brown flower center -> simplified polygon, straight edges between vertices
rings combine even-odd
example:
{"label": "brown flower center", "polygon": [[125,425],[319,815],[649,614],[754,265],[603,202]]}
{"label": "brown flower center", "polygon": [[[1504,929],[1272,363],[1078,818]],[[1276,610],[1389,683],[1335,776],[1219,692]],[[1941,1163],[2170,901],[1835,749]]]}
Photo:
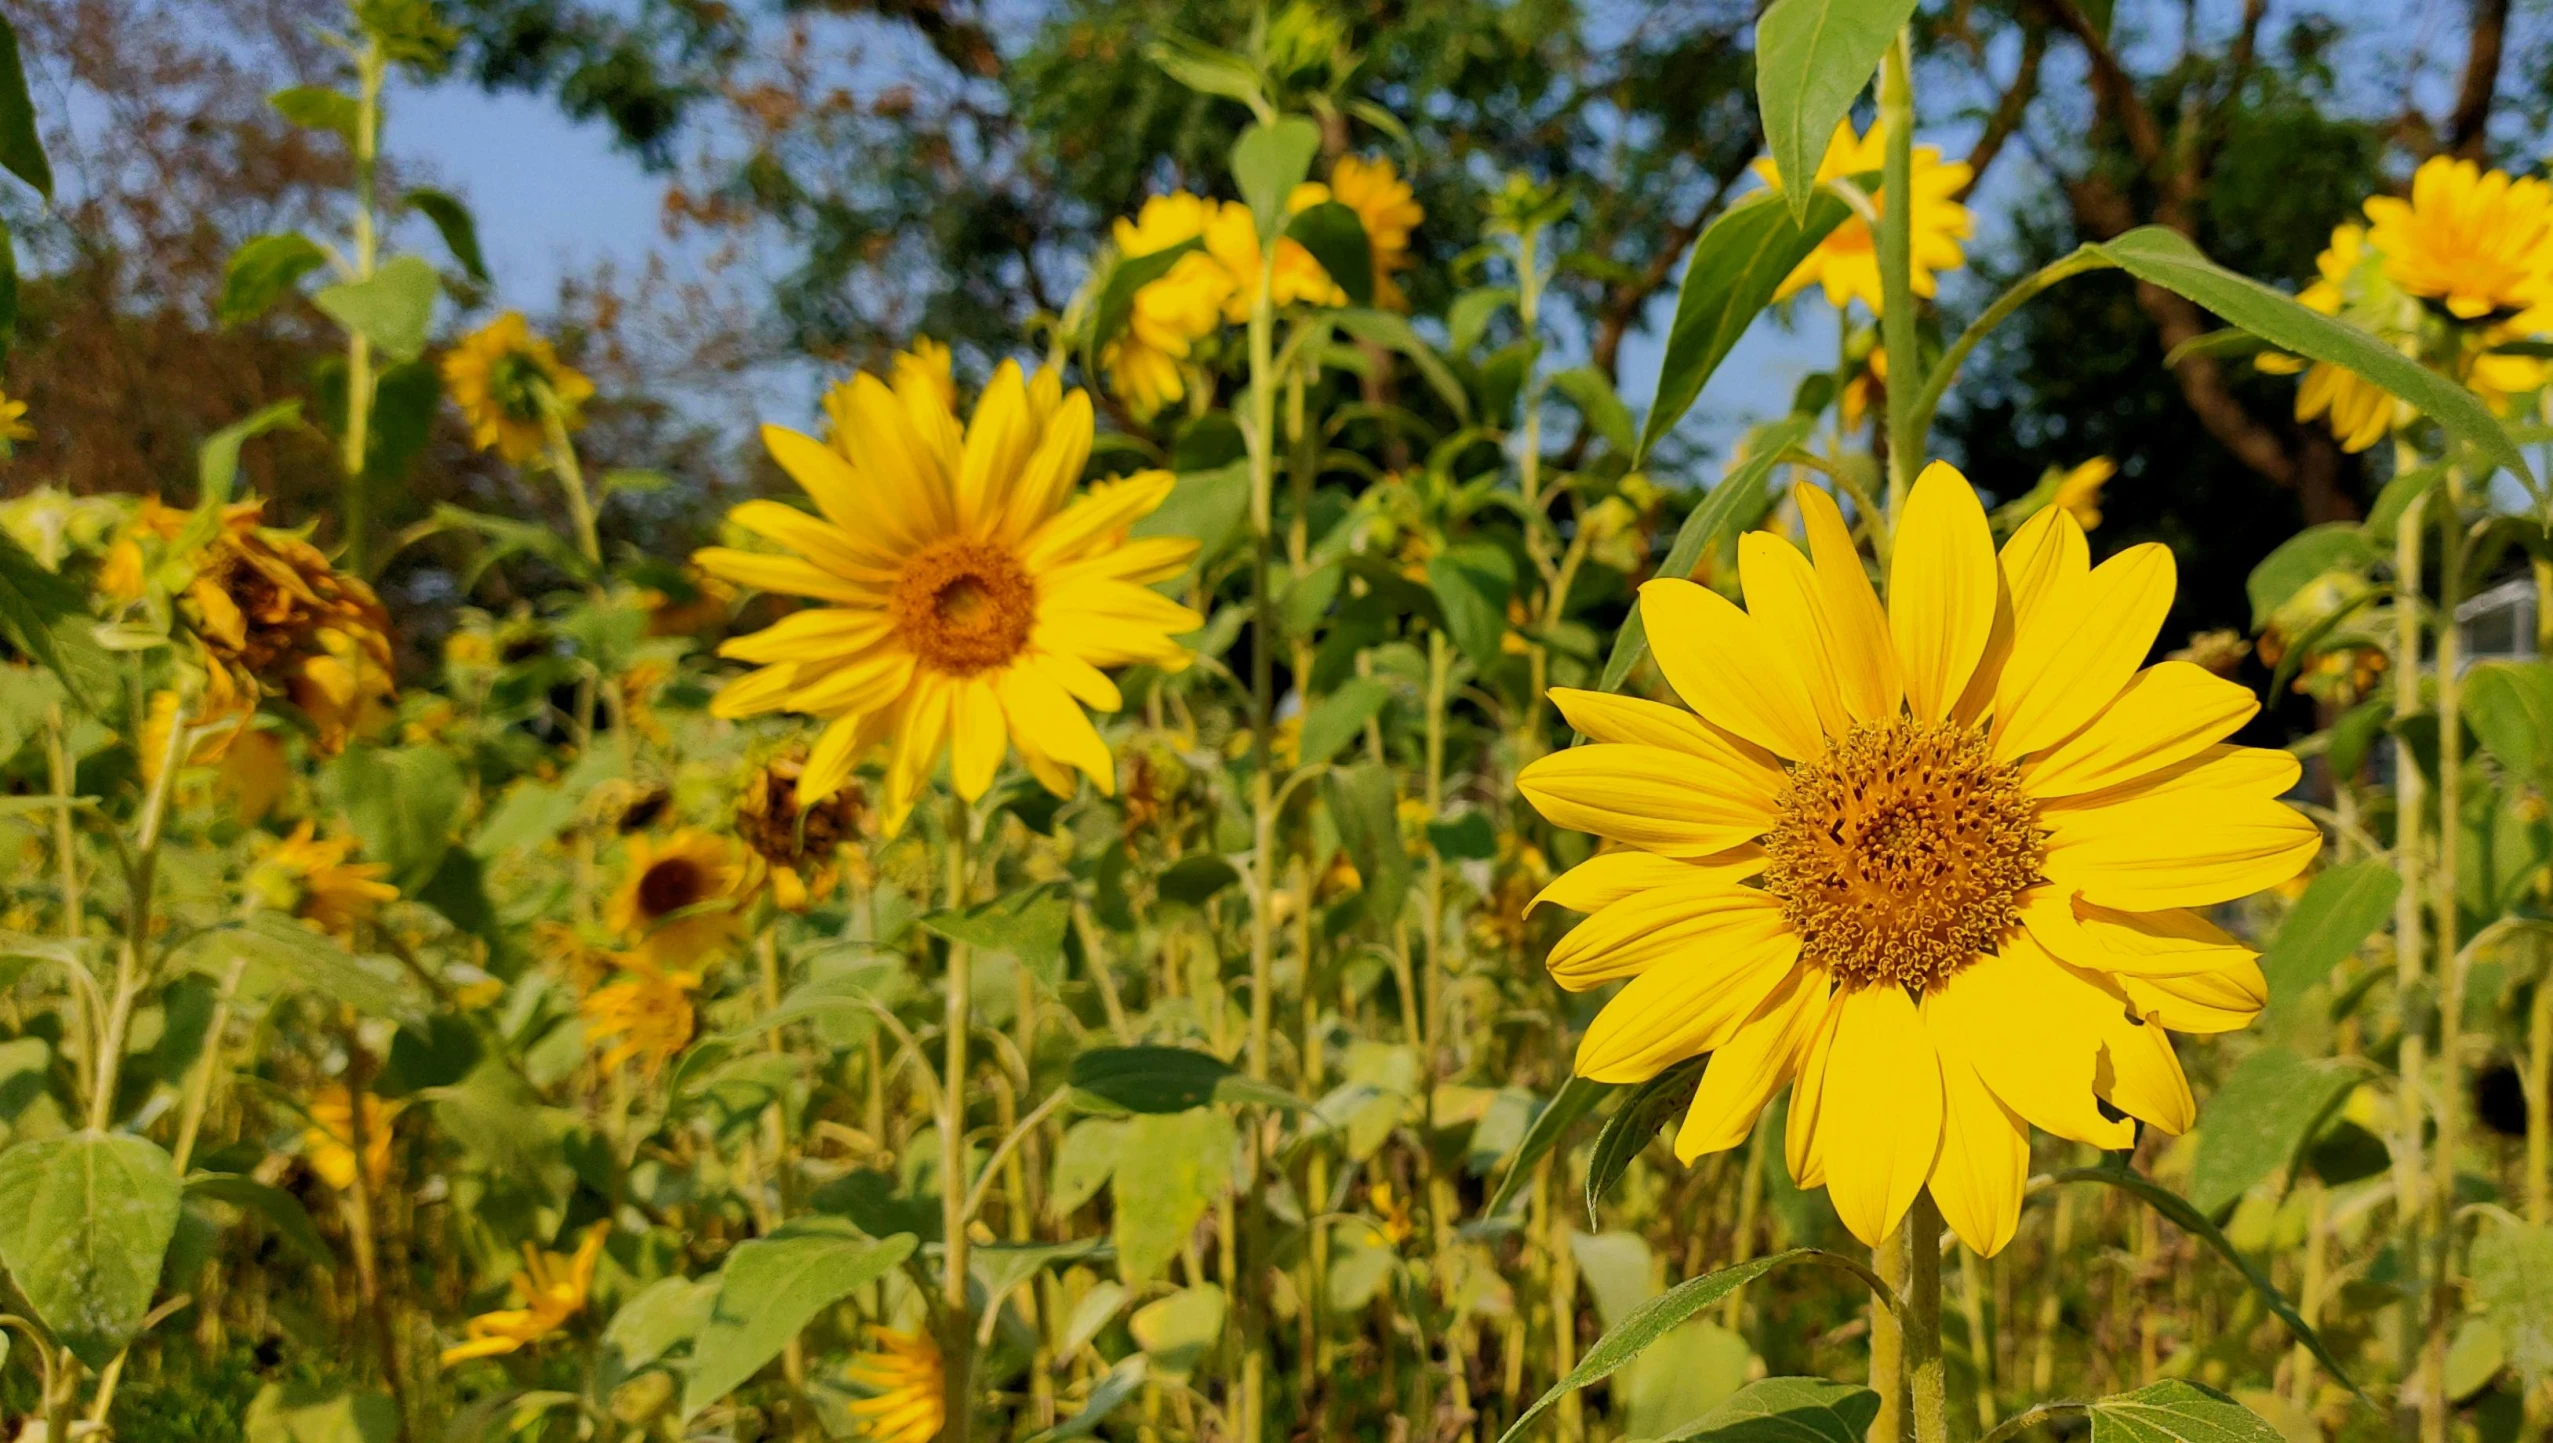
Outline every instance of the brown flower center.
{"label": "brown flower center", "polygon": [[676,856],[654,862],[641,877],[638,888],[638,899],[644,915],[651,920],[660,919],[704,901],[710,893],[710,880],[703,868],[691,858]]}
{"label": "brown flower center", "polygon": [[1010,661],[1025,648],[1035,613],[1035,591],[1029,576],[1008,549],[985,542],[951,541],[923,550],[906,565],[889,600],[889,614],[901,638],[923,664],[948,674],[969,675]]}
{"label": "brown flower center", "polygon": [[1762,885],[1783,901],[1785,917],[1803,940],[1802,959],[1822,965],[1845,987],[1893,985],[1924,991],[1938,987],[1980,953],[1993,951],[2018,922],[2020,893],[2039,880],[2046,846],[2034,803],[2019,785],[2017,768],[1995,763],[1981,733],[1954,723],[1864,725],[1831,742],[1823,758],[1793,770],[1765,845],[1770,856]]}

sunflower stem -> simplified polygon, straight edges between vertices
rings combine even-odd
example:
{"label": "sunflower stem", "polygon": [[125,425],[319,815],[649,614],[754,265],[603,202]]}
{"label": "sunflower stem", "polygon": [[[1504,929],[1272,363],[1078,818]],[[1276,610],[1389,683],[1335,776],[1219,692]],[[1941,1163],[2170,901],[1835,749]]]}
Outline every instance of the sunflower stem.
{"label": "sunflower stem", "polygon": [[[2427,1193],[2419,1174],[2423,1138],[2421,1088],[2425,1066],[2426,1023],[2422,998],[2427,958],[2422,944],[2424,897],[2422,859],[2425,779],[2405,725],[2421,710],[2422,544],[2427,497],[2414,498],[2397,525],[2393,566],[2395,599],[2394,678],[2396,829],[2393,862],[2401,883],[2395,908],[2396,990],[2400,1032],[2395,1125],[2394,1174],[2399,1255],[2420,1258]],[[2422,1302],[2407,1295],[2400,1304],[2397,1355],[2399,1376],[2410,1377],[2416,1369]]]}
{"label": "sunflower stem", "polygon": [[1945,1369],[1941,1343],[1941,1243],[1943,1220],[1927,1188],[1918,1194],[1901,1229],[1905,1235],[1908,1272],[1903,1300],[1903,1353],[1909,1382],[1908,1395],[1915,1443],[1948,1443],[1948,1424]]}
{"label": "sunflower stem", "polygon": [[[1900,1310],[1891,1308],[1875,1295],[1869,1305],[1869,1385],[1879,1398],[1879,1407],[1868,1433],[1869,1443],[1900,1443],[1907,1435],[1903,1317]],[[1873,1248],[1873,1268],[1892,1297],[1903,1297],[1908,1273],[1904,1231],[1902,1227]]]}
{"label": "sunflower stem", "polygon": [[[940,1102],[940,1184],[943,1219],[943,1375],[945,1423],[941,1437],[949,1443],[966,1443],[971,1436],[972,1406],[973,1322],[969,1306],[964,1124],[968,1044],[971,1021],[971,947],[953,939],[946,944],[945,1063]],[[946,827],[946,904],[952,909],[966,906],[968,887],[967,855],[972,816],[967,803],[952,794]]]}
{"label": "sunflower stem", "polygon": [[[347,377],[341,457],[344,514],[342,520],[346,571],[362,579],[369,576],[370,502],[367,473],[370,417],[376,388],[371,340],[357,328],[347,329]],[[377,182],[381,102],[388,60],[380,36],[368,35],[358,57],[359,93],[352,144],[356,193],[353,219],[353,281],[371,280],[378,263]]]}
{"label": "sunflower stem", "polygon": [[1891,380],[1885,387],[1888,432],[1887,521],[1891,529],[1902,511],[1920,465],[1923,440],[1917,429],[1917,400],[1926,383],[1917,337],[1911,254],[1914,102],[1912,90],[1910,32],[1902,29],[1882,61],[1878,123],[1886,129],[1878,250],[1882,297],[1881,327]]}
{"label": "sunflower stem", "polygon": [[2450,1334],[2462,1312],[2455,1267],[2456,1166],[2463,1101],[2461,1026],[2469,960],[2459,945],[2458,906],[2463,762],[2461,704],[2462,647],[2458,617],[2466,559],[2460,474],[2451,467],[2436,493],[2441,557],[2436,644],[2439,771],[2437,866],[2432,880],[2439,979],[2439,1077],[2435,1105],[2434,1202],[2434,1276],[2422,1367],[2422,1434],[2427,1443],[2444,1443],[2447,1433],[2446,1363]]}

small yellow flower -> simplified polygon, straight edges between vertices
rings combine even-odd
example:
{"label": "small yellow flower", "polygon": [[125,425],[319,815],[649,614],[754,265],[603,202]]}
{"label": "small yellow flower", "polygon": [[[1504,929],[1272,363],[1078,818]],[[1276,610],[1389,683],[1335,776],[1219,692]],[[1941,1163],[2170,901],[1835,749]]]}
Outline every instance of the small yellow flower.
{"label": "small yellow flower", "polygon": [[559,360],[549,340],[532,335],[523,314],[509,310],[467,337],[446,354],[440,366],[447,391],[470,426],[476,447],[494,451],[510,465],[521,465],[540,454],[547,443],[544,407],[555,405],[563,428],[573,432],[583,424],[582,407],[596,392],[590,378]]}
{"label": "small yellow flower", "polygon": [[733,941],[743,925],[741,906],[746,894],[746,870],[732,843],[699,829],[685,828],[660,841],[643,833],[631,836],[621,883],[605,906],[605,921],[626,939],[643,946],[659,961],[685,965]]}
{"label": "small yellow flower", "polygon": [[1861,368],[1845,383],[1838,400],[1840,424],[1845,431],[1857,431],[1866,416],[1873,414],[1876,406],[1883,404],[1887,372],[1887,359],[1884,347],[1873,346]]}
{"label": "small yellow flower", "polygon": [[315,823],[305,818],[290,835],[269,847],[251,871],[249,890],[335,937],[350,938],[358,926],[372,918],[380,903],[398,898],[398,888],[381,880],[390,870],[385,864],[348,862],[356,844],[354,838],[315,839]]}
{"label": "small yellow flower", "polygon": [[[307,1108],[308,1126],[302,1134],[304,1156],[315,1173],[332,1188],[345,1192],[356,1178],[353,1145],[354,1110],[343,1084],[329,1084],[320,1089]],[[360,1097],[364,1134],[364,1174],[368,1189],[376,1193],[386,1184],[391,1155],[393,1123],[402,1106],[366,1092]]]}
{"label": "small yellow flower", "polygon": [[617,1039],[598,1059],[607,1073],[634,1058],[650,1079],[690,1043],[697,1025],[691,994],[701,979],[695,972],[665,970],[641,952],[615,957],[622,975],[589,993],[580,1004],[589,1040],[599,1042]]}
{"label": "small yellow flower", "polygon": [[[1224,306],[1235,285],[1232,275],[1209,254],[1193,249],[1172,262],[1169,271],[1137,290],[1123,332],[1107,341],[1100,356],[1112,389],[1138,419],[1148,419],[1186,394],[1185,366],[1198,342],[1221,329]],[[1175,193],[1149,197],[1133,219],[1120,217],[1114,224],[1113,237],[1122,260],[1134,260],[1202,239],[1207,221],[1218,209],[1217,203],[1193,194]]]}
{"label": "small yellow flower", "polygon": [[0,392],[0,456],[13,455],[15,444],[34,439],[37,431],[24,420],[28,409],[26,402],[7,396],[5,392]]}
{"label": "small yellow flower", "polygon": [[1425,219],[1425,209],[1415,201],[1413,190],[1387,157],[1368,161],[1354,155],[1340,156],[1326,185],[1314,181],[1299,187],[1290,199],[1290,209],[1297,211],[1334,199],[1358,214],[1372,254],[1374,305],[1404,311],[1408,305],[1392,274],[1410,265],[1411,232]]}
{"label": "small yellow flower", "polygon": [[[1913,151],[1911,278],[1913,294],[1929,298],[1937,292],[1937,275],[1964,266],[1963,242],[1973,233],[1972,215],[1957,197],[1973,175],[1966,162],[1945,162],[1935,146],[1917,145]],[[1857,297],[1876,316],[1883,306],[1876,248],[1869,227],[1856,216],[1845,220],[1781,283],[1777,299],[1817,282],[1829,303],[1839,309]],[[1839,123],[1814,177],[1814,184],[1884,169],[1886,126],[1875,122],[1867,133],[1856,140],[1849,118]],[[1769,156],[1752,163],[1755,173],[1776,190],[1784,183]],[[1885,206],[1881,190],[1870,193],[1875,206]]]}
{"label": "small yellow flower", "polygon": [[511,1290],[520,1307],[487,1313],[468,1320],[464,1328],[468,1341],[444,1350],[439,1359],[447,1367],[465,1360],[508,1354],[554,1335],[586,1308],[600,1254],[611,1227],[608,1221],[595,1223],[586,1230],[572,1258],[524,1246],[525,1268],[512,1279]]}
{"label": "small yellow flower", "polygon": [[[1259,286],[1262,251],[1255,217],[1247,205],[1227,201],[1206,220],[1204,231],[1205,248],[1230,276],[1234,287],[1224,302],[1225,319],[1236,325],[1249,319]],[[1273,306],[1281,307],[1297,304],[1342,306],[1347,297],[1310,251],[1299,242],[1289,238],[1278,240],[1269,284]]]}
{"label": "small yellow flower", "polygon": [[945,1422],[944,1373],[941,1351],[927,1333],[899,1331],[873,1326],[868,1331],[877,1348],[853,1356],[844,1367],[846,1379],[866,1394],[846,1408],[858,1428],[858,1436],[876,1443],[929,1443],[940,1435]]}
{"label": "small yellow flower", "polygon": [[2117,464],[2109,457],[2101,456],[2083,462],[2059,475],[2056,479],[2050,504],[2069,513],[2085,532],[2097,529],[2103,519],[2100,508],[2103,488],[2116,474]]}
{"label": "small yellow flower", "polygon": [[1369,1190],[1369,1204],[1378,1219],[1378,1231],[1386,1244],[1397,1248],[1415,1234],[1415,1225],[1409,1198],[1401,1196],[1389,1181],[1377,1181]]}
{"label": "small yellow flower", "polygon": [[2405,293],[2439,303],[2451,316],[2470,322],[2497,313],[2517,313],[2553,300],[2553,186],[2535,178],[2515,178],[2500,170],[2484,171],[2471,161],[2438,155],[2423,163],[2415,173],[2410,197],[2373,196],[2363,206],[2370,223],[2368,242],[2383,258],[2386,275]]}

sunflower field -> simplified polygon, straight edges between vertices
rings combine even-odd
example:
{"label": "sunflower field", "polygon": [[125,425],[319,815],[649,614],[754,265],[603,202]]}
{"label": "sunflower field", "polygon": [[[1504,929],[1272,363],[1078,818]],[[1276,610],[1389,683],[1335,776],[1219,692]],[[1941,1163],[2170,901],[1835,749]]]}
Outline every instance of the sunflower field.
{"label": "sunflower field", "polygon": [[[24,332],[0,429],[0,981],[0,1435],[19,1443],[815,1440],[1929,1443],[2540,1439],[2553,1430],[2553,591],[2553,186],[2453,124],[2370,158],[2340,214],[2276,213],[2307,273],[2256,279],[2211,257],[2205,66],[2159,110],[2107,5],[2021,4],[2013,45],[1901,0],[1771,0],[1706,76],[1638,100],[1727,151],[1710,205],[1654,258],[1607,259],[1594,179],[1425,142],[1451,101],[1373,79],[1382,21],[1296,4],[1069,40],[1174,101],[1186,131],[1018,328],[902,331],[743,420],[746,486],[662,456],[592,340],[498,307],[470,208],[402,178],[394,95],[466,53],[487,6],[328,0],[307,82],[270,101],[332,188],[220,243],[214,330],[307,342],[303,389],[179,433],[188,462],[139,486],[72,485],[37,383],[83,312],[58,279],[0,270],[0,321]],[[1982,176],[2063,50],[2123,161],[2067,182],[2084,221],[2066,246],[1989,238]],[[2303,497],[2230,573],[2231,492],[2149,525],[2162,468],[2074,441],[2122,429],[2201,437]],[[90,170],[55,172],[51,85],[0,23],[0,163],[30,257]],[[723,93],[766,122],[754,183],[684,203],[833,216],[843,253],[889,253],[777,159],[812,111],[738,81]],[[1833,331],[1833,362],[1711,443],[1694,436],[1749,388],[1757,318]],[[2168,406],[2105,431],[2027,400],[2052,356]],[[1588,343],[1589,296],[1659,295],[1647,350]],[[2026,76],[1994,106],[1938,82],[1967,46]],[[446,431],[476,489],[425,499],[410,477]],[[960,8],[896,12],[980,78]],[[2253,4],[2222,95],[2260,93]],[[1113,113],[1092,101],[1043,122],[1096,146]],[[2226,164],[2223,195],[2299,184]],[[2015,436],[2058,450],[2035,472],[2003,464]],[[2248,626],[2182,625],[2222,592]]]}

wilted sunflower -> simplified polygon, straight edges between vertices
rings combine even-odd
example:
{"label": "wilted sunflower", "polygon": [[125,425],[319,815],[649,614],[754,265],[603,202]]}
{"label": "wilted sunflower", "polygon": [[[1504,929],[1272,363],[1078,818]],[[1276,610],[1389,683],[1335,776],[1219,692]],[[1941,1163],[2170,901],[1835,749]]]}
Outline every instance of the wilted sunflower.
{"label": "wilted sunflower", "polygon": [[[303,1154],[313,1171],[332,1188],[343,1192],[352,1186],[357,1171],[353,1146],[354,1105],[344,1084],[331,1084],[319,1088],[306,1109],[309,1124],[302,1136]],[[378,1191],[387,1181],[393,1138],[393,1123],[403,1104],[384,1101],[368,1091],[360,1094],[364,1135],[364,1176],[369,1190]]]}
{"label": "wilted sunflower", "polygon": [[[1180,255],[1165,273],[1136,290],[1123,330],[1104,345],[1100,357],[1112,390],[1138,419],[1148,419],[1186,394],[1185,367],[1197,344],[1223,325],[1223,308],[1237,285],[1229,271],[1201,248]],[[1121,260],[1135,260],[1202,239],[1208,218],[1218,211],[1218,203],[1193,194],[1175,193],[1147,198],[1134,219],[1117,218],[1112,231]]]}
{"label": "wilted sunflower", "polygon": [[660,841],[644,833],[632,834],[620,883],[605,906],[605,922],[629,940],[644,947],[660,960],[680,965],[689,963],[733,941],[743,925],[741,906],[746,894],[746,869],[732,842],[695,828],[685,828]]}
{"label": "wilted sunflower", "polygon": [[390,871],[386,864],[349,862],[357,842],[350,837],[316,838],[314,822],[305,818],[290,835],[270,845],[251,870],[247,888],[279,910],[285,910],[338,938],[350,938],[359,925],[371,919],[381,903],[398,898],[398,888],[382,880]]}
{"label": "wilted sunflower", "polygon": [[1122,699],[1101,668],[1146,662],[1175,670],[1188,656],[1172,638],[1203,625],[1198,613],[1147,588],[1185,568],[1197,542],[1175,537],[1129,539],[1128,527],[1168,497],[1173,476],[1153,470],[1075,492],[1094,434],[1090,398],[1044,369],[1032,380],[1005,362],[963,432],[936,389],[904,379],[893,388],[864,374],[851,383],[854,425],[840,433],[843,453],[776,425],[762,433],[775,459],[813,498],[820,516],[771,500],[746,501],[730,514],[734,524],[798,553],[794,557],[712,547],[695,558],[703,569],[737,582],[825,602],[721,647],[721,654],[760,665],[719,692],[711,709],[728,718],[785,710],[829,718],[797,784],[801,806],[833,796],[864,751],[888,749],[881,828],[896,833],[944,753],[951,754],[956,790],[969,800],[983,796],[1012,744],[1041,783],[1068,796],[1078,768],[1104,793],[1114,784],[1110,754],[1082,708],[1115,711]]}
{"label": "wilted sunflower", "polygon": [[802,755],[781,755],[752,773],[737,804],[736,834],[768,864],[774,902],[786,911],[803,912],[812,902],[831,894],[840,881],[842,852],[866,831],[866,803],[857,786],[847,786],[812,806],[800,806],[797,787],[805,769]]}
{"label": "wilted sunflower", "polygon": [[532,334],[522,313],[509,310],[463,339],[444,356],[441,367],[445,388],[471,428],[473,442],[480,450],[494,450],[509,465],[521,465],[540,454],[547,443],[544,404],[555,404],[563,427],[571,432],[582,426],[582,406],[595,395],[592,380],[559,360],[550,341]]}
{"label": "wilted sunflower", "polygon": [[[1910,285],[1915,296],[1932,297],[1937,291],[1936,275],[1965,265],[1962,244],[1973,232],[1973,218],[1957,197],[1973,175],[1966,162],[1944,162],[1936,146],[1913,147],[1913,189]],[[1855,215],[1842,222],[1787,276],[1775,294],[1778,300],[1817,282],[1829,303],[1839,309],[1857,297],[1875,316],[1882,311],[1882,291],[1876,247],[1869,226]],[[1867,133],[1856,140],[1849,118],[1839,123],[1814,177],[1814,184],[1884,169],[1887,135],[1884,123],[1875,122]],[[1772,188],[1781,189],[1784,182],[1771,158],[1755,160],[1751,169]],[[1871,191],[1872,204],[1885,208],[1882,190]]]}
{"label": "wilted sunflower", "polygon": [[2437,156],[2423,163],[2414,174],[2410,198],[2372,196],[2363,206],[2370,223],[2367,241],[2382,258],[2386,275],[2407,294],[2436,302],[2459,321],[2521,312],[2553,300],[2553,186],[2534,178],[2515,178],[2499,170],[2484,172],[2471,160]]}
{"label": "wilted sunflower", "polygon": [[[181,607],[204,646],[209,672],[208,699],[218,709],[226,692],[283,694],[311,721],[319,750],[332,756],[394,694],[387,614],[368,584],[333,567],[303,536],[260,526],[261,501],[228,506],[200,556],[191,560],[192,575],[181,595]],[[181,535],[189,513],[145,508],[153,529],[168,529],[162,543]]]}
{"label": "wilted sunflower", "polygon": [[590,993],[579,1003],[589,1041],[613,1043],[600,1055],[600,1066],[608,1072],[635,1058],[647,1075],[652,1078],[691,1041],[697,1026],[691,991],[701,982],[697,972],[670,970],[640,952],[613,956],[619,975]]}
{"label": "wilted sunflower", "polygon": [[446,1368],[460,1361],[506,1354],[555,1334],[587,1306],[600,1253],[612,1225],[607,1221],[592,1224],[584,1233],[572,1257],[540,1251],[528,1243],[523,1246],[525,1268],[512,1279],[511,1290],[520,1307],[475,1316],[464,1325],[468,1341],[442,1351],[439,1362]]}
{"label": "wilted sunflower", "polygon": [[1592,914],[1551,950],[1553,977],[1574,990],[1630,979],[1586,1031],[1575,1067],[1600,1081],[1639,1081],[1688,1056],[1713,1054],[1675,1145],[1684,1160],[1743,1141],[1776,1087],[1791,1082],[1786,1158],[1800,1186],[1824,1185],[1847,1228],[1875,1246],[1926,1186],[1961,1239],[1990,1255],[2013,1236],[2028,1170],[2028,1126],[2111,1150],[2130,1143],[2133,1117],[2178,1134],[2196,1108],[2165,1031],[2216,1032],[2244,1026],[2267,998],[2256,955],[2188,909],[2235,899],[2296,875],[2320,847],[2319,830],[2277,799],[2300,774],[2288,753],[2217,744],[2259,709],[2251,693],[2184,662],[2139,669],[2174,596],[2173,558],[2161,545],[2132,546],[2095,569],[2073,516],[2049,507],[2024,524],[1996,560],[1984,509],[1959,473],[1936,462],[1913,487],[1895,542],[1888,609],[1882,609],[1836,505],[1820,490],[1797,491],[1810,554],[1763,532],[1741,538],[1747,610],[1685,580],[1652,580],[1640,592],[1654,658],[1690,711],[1621,696],[1557,689],[1552,698],[1593,743],[1537,759],[1518,784],[1547,818],[1619,844],[1556,879],[1540,898]]}
{"label": "wilted sunflower", "polygon": [[1351,154],[1339,157],[1327,183],[1309,182],[1297,187],[1288,204],[1297,212],[1333,199],[1358,214],[1372,256],[1374,305],[1404,311],[1408,305],[1392,274],[1410,265],[1411,232],[1425,219],[1425,211],[1387,156],[1370,161]]}
{"label": "wilted sunflower", "polygon": [[861,1437],[877,1443],[928,1443],[939,1436],[945,1422],[944,1369],[941,1351],[926,1332],[905,1332],[873,1326],[868,1330],[875,1349],[853,1355],[843,1370],[848,1381],[866,1394],[846,1407]]}

